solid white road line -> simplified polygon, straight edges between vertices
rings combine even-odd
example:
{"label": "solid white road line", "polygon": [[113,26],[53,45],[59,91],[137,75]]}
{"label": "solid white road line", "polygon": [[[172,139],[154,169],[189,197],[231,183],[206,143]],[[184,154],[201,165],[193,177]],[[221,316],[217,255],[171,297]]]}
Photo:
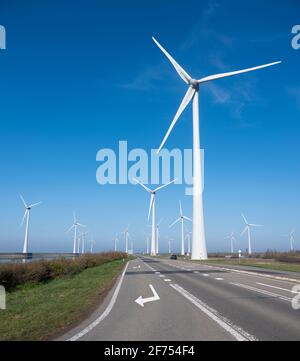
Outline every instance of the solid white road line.
{"label": "solid white road line", "polygon": [[231,282],[229,283],[235,286],[243,288],[249,290],[266,295],[272,297],[280,299],[286,301],[291,302],[292,300],[293,299],[277,294],[264,290],[249,286],[237,283],[233,283]]}
{"label": "solid white road line", "polygon": [[177,284],[169,284],[172,288],[181,294],[198,308],[211,319],[230,334],[234,338],[238,341],[256,341],[257,338],[235,325],[230,321],[224,317],[220,315],[217,311],[213,309],[197,298],[181,287]]}
{"label": "solid white road line", "polygon": [[69,341],[76,341],[81,338],[92,330],[97,326],[108,316],[112,309],[117,299],[123,280],[126,273],[129,262],[128,262],[122,274],[118,284],[110,301],[106,309],[102,314],[100,317],[99,317],[93,322],[91,324],[68,340]]}
{"label": "solid white road line", "polygon": [[298,294],[298,292],[294,291],[291,289],[287,289],[275,286],[262,283],[256,282],[256,284],[263,286],[272,288],[281,290],[289,292],[294,294]]}

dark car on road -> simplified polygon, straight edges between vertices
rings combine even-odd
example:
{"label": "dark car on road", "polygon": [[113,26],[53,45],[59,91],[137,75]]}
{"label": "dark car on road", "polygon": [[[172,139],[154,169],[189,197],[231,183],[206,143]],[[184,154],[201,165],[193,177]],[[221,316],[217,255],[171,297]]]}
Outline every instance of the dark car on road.
{"label": "dark car on road", "polygon": [[173,254],[174,255],[171,255],[170,259],[173,260],[177,260],[177,255]]}

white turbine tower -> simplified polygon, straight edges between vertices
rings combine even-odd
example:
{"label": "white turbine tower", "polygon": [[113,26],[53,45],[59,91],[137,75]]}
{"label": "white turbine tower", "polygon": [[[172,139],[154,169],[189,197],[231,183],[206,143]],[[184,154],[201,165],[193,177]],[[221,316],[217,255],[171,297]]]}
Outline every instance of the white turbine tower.
{"label": "white turbine tower", "polygon": [[171,251],[171,247],[173,239],[170,239],[169,237],[168,242],[168,248],[169,254],[173,253]]}
{"label": "white turbine tower", "polygon": [[248,235],[248,254],[250,255],[252,254],[251,239],[251,227],[263,227],[263,225],[251,224],[249,223],[243,214],[242,215],[242,216],[246,225],[246,227],[245,228],[241,234],[241,236],[245,234],[247,231]]}
{"label": "white turbine tower", "polygon": [[81,232],[80,237],[81,235],[81,253],[84,254],[85,254],[85,236],[89,233],[87,232]]}
{"label": "white turbine tower", "polygon": [[42,203],[40,202],[29,205],[27,205],[27,204],[21,194],[20,197],[25,208],[25,212],[21,223],[21,227],[24,223],[24,222],[26,218],[25,235],[25,236],[23,248],[23,254],[27,254],[28,252],[28,247],[29,229],[30,212],[32,209],[32,208]]}
{"label": "white turbine tower", "polygon": [[94,240],[92,236],[92,239],[90,241],[90,253],[92,254],[93,253],[95,241]]}
{"label": "white turbine tower", "polygon": [[231,247],[231,254],[235,253],[234,252],[234,244],[236,240],[234,231],[232,231],[232,233],[224,238],[224,239],[228,240],[226,239],[230,239]]}
{"label": "white turbine tower", "polygon": [[146,239],[146,254],[150,254],[149,247],[149,234],[145,233],[144,232]]}
{"label": "white turbine tower", "polygon": [[160,226],[163,221],[163,218],[156,226],[156,252],[157,256],[159,253],[159,235],[160,237],[159,228]]}
{"label": "white turbine tower", "polygon": [[191,238],[192,232],[190,232],[187,228],[186,226],[185,229],[186,233],[185,240],[187,240],[187,253],[190,257],[191,253]]}
{"label": "white turbine tower", "polygon": [[124,232],[120,233],[123,234],[125,237],[125,253],[129,254],[128,253],[128,243],[130,236],[129,232],[128,228],[129,230],[129,225],[128,225]]}
{"label": "white turbine tower", "polygon": [[174,180],[170,182],[169,183],[159,187],[154,190],[152,190],[136,179],[133,179],[139,184],[151,195],[150,200],[150,204],[148,214],[148,221],[149,221],[152,210],[152,227],[151,246],[151,250],[150,252],[151,256],[156,256],[157,252],[156,231],[156,218],[155,220],[156,215],[155,204],[156,197],[156,193],[166,187],[175,182],[177,180]]}
{"label": "white turbine tower", "polygon": [[295,230],[292,230],[289,234],[281,236],[284,237],[285,237],[289,239],[290,243],[290,251],[293,252],[295,248],[294,247],[295,238],[294,240]]}
{"label": "white turbine tower", "polygon": [[184,256],[185,254],[185,250],[184,243],[185,239],[184,232],[184,221],[187,220],[192,222],[193,221],[189,218],[183,215],[182,207],[181,202],[182,201],[179,201],[180,211],[180,216],[175,222],[170,225],[170,229],[171,228],[176,224],[179,222],[181,222],[181,255]]}
{"label": "white turbine tower", "polygon": [[158,153],[162,149],[177,121],[190,102],[193,101],[193,172],[194,176],[193,189],[193,229],[192,254],[191,258],[194,260],[207,259],[207,252],[205,234],[203,202],[203,191],[202,172],[200,152],[200,134],[199,111],[199,91],[202,84],[209,81],[244,73],[260,69],[281,63],[282,62],[276,62],[260,66],[232,72],[213,75],[205,77],[199,80],[193,79],[171,56],[158,42],[155,38],[152,38],[155,43],[166,56],[172,64],[175,69],[184,82],[188,85],[188,90],[159,148]]}
{"label": "white turbine tower", "polygon": [[78,234],[78,227],[85,227],[85,226],[79,223],[77,219],[75,211],[73,213],[73,224],[69,229],[67,232],[68,233],[73,229],[74,229],[74,233],[73,248],[73,254],[79,253],[79,249]]}

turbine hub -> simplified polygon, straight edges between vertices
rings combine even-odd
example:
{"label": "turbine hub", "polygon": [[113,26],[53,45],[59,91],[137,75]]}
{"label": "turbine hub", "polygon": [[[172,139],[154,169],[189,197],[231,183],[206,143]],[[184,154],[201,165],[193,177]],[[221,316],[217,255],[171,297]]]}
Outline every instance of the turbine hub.
{"label": "turbine hub", "polygon": [[193,89],[198,90],[199,88],[199,84],[197,80],[195,79],[191,79],[189,83],[189,84]]}

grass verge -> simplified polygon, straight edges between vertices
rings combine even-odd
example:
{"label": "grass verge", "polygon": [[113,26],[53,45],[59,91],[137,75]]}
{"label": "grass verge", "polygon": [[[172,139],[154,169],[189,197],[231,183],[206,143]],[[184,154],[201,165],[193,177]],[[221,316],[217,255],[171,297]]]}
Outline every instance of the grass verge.
{"label": "grass verge", "polygon": [[98,305],[100,301],[112,286],[114,281],[124,267],[125,263],[123,260],[115,260],[93,268],[89,268],[78,274],[70,278],[57,279],[43,284],[27,284],[20,286],[14,291],[7,294],[7,310],[0,310],[0,340],[46,340],[66,330],[89,314]]}
{"label": "grass verge", "polygon": [[223,260],[209,260],[201,263],[205,264],[206,263],[210,264],[225,265],[234,265],[241,266],[254,267],[271,270],[285,271],[292,272],[299,272],[300,274],[300,265],[298,264],[284,263],[278,262],[274,262],[260,261],[258,262],[254,260],[241,260],[240,264],[238,260],[225,260],[221,259]]}

